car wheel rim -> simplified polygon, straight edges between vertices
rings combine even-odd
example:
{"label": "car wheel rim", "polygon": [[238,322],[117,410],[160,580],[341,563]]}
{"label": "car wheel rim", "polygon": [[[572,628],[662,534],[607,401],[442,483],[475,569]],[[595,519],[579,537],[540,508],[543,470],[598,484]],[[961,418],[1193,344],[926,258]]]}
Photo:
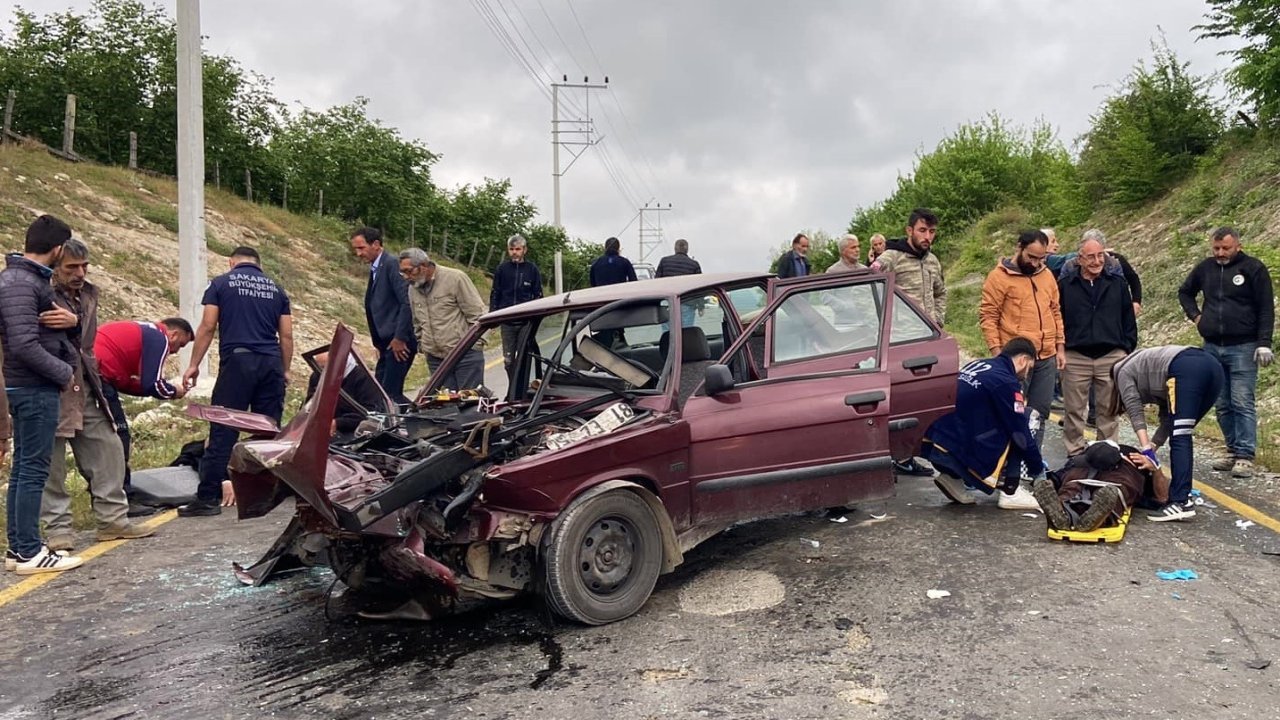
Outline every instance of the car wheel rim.
{"label": "car wheel rim", "polygon": [[581,547],[579,569],[582,580],[588,590],[599,595],[607,595],[615,592],[627,582],[634,564],[636,531],[629,523],[614,516],[596,521],[585,535]]}

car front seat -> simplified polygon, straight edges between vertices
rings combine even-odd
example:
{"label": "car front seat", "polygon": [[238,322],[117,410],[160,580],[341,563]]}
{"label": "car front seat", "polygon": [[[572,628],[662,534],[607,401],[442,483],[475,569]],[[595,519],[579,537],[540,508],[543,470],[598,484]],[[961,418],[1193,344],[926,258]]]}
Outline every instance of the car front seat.
{"label": "car front seat", "polygon": [[[680,380],[677,399],[681,407],[702,382],[706,368],[715,361],[711,356],[709,344],[703,330],[698,327],[682,328],[682,363],[680,367]],[[664,332],[659,341],[659,348],[662,356],[666,357],[669,345],[669,332]]]}

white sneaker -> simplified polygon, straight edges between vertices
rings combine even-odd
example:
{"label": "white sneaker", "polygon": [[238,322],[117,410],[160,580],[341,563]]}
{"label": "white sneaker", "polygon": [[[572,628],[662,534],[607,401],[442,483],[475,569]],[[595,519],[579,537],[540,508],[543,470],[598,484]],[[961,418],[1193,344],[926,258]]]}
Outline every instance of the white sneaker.
{"label": "white sneaker", "polygon": [[1024,485],[1019,484],[1016,491],[1012,494],[1007,494],[1001,490],[997,492],[998,498],[997,502],[1000,509],[1031,511],[1040,511],[1040,507],[1033,494]]}
{"label": "white sneaker", "polygon": [[18,562],[19,556],[11,550],[6,550],[5,553],[4,564],[5,570],[11,572],[15,570]]}
{"label": "white sneaker", "polygon": [[41,549],[36,555],[29,559],[24,559],[18,554],[15,572],[20,575],[29,575],[52,572],[60,572],[78,567],[83,564],[83,559],[77,556],[63,555],[42,545]]}

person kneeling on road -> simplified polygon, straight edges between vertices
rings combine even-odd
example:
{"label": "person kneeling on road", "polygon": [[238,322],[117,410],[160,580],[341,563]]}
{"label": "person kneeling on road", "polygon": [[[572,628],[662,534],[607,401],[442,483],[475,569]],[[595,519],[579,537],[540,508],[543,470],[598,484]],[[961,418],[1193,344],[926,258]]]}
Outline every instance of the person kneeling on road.
{"label": "person kneeling on road", "polygon": [[1007,342],[997,356],[972,362],[965,366],[958,377],[955,410],[935,422],[926,433],[922,455],[940,471],[933,481],[950,500],[964,505],[976,502],[966,488],[974,488],[989,494],[999,485],[998,504],[1002,509],[1035,510],[1038,506],[1030,491],[1020,483],[1022,469],[1034,476],[1043,476],[1044,465],[1028,419],[1026,402],[1022,390],[1022,380],[1036,363],[1037,350],[1031,340],[1016,336]]}
{"label": "person kneeling on road", "polygon": [[1103,526],[1109,520],[1122,518],[1127,509],[1135,506],[1162,507],[1168,502],[1169,480],[1160,468],[1137,448],[1105,441],[1090,443],[1083,452],[1069,459],[1060,472],[1035,481],[1033,492],[1051,529],[1090,532]]}

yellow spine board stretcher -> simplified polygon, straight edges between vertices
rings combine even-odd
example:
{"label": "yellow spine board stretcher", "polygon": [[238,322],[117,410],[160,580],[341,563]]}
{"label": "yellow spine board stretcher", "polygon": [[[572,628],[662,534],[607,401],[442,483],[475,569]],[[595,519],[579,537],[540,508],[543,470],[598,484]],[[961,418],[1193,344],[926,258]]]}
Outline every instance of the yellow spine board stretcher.
{"label": "yellow spine board stretcher", "polygon": [[1054,540],[1082,543],[1117,543],[1123,539],[1131,516],[1131,509],[1126,509],[1123,515],[1114,525],[1104,526],[1089,532],[1069,530],[1060,530],[1049,528],[1047,532],[1049,539]]}

